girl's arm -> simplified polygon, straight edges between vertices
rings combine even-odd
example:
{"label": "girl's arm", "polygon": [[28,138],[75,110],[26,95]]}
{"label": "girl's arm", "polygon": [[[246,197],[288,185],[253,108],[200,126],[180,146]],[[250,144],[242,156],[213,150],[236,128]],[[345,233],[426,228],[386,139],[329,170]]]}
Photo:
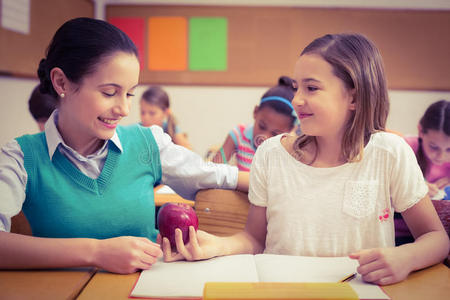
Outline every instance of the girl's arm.
{"label": "girl's arm", "polygon": [[222,155],[221,150],[218,151],[213,158],[212,162],[217,163],[227,163],[235,152],[235,144],[231,136],[229,134],[221,148],[223,150],[226,161],[224,161]]}
{"label": "girl's arm", "polygon": [[182,146],[190,150],[192,150],[192,148],[185,134],[183,133],[176,133],[174,137],[173,142],[178,145]]}
{"label": "girl's arm", "polygon": [[358,259],[360,264],[358,271],[362,276],[365,281],[371,282],[382,285],[392,284],[404,280],[410,272],[424,268],[443,261],[449,252],[449,238],[438,216],[430,199],[426,196],[416,204],[402,213],[404,219],[415,239],[415,242],[403,245],[393,248],[367,249],[350,255],[351,258]]}
{"label": "girl's arm", "polygon": [[164,237],[162,241],[159,235],[158,240],[162,245],[164,256],[164,260],[168,262],[180,260],[189,260],[189,261],[206,259],[218,256],[238,254],[253,254],[262,253],[264,249],[267,230],[266,209],[265,207],[250,205],[246,226],[245,230],[231,236],[225,237],[220,237],[212,235],[200,230],[196,232],[191,225],[189,232],[190,241],[185,245],[182,238],[182,233],[180,229],[176,229],[176,251],[172,253],[170,242]]}
{"label": "girl's arm", "polygon": [[64,268],[94,266],[111,272],[124,274],[136,272],[141,269],[149,269],[153,263],[155,263],[158,257],[162,255],[162,251],[158,245],[145,238],[135,237],[123,237],[101,240],[82,238],[63,239],[47,238],[42,238],[11,233],[2,231],[0,234],[0,269],[22,269],[45,268]]}

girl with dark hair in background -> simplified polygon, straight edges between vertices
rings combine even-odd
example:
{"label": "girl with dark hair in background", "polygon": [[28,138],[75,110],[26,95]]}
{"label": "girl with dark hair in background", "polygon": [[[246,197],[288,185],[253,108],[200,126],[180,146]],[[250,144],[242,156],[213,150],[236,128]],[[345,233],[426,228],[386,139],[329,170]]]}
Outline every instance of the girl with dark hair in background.
{"label": "girl with dark hair in background", "polygon": [[450,101],[445,100],[441,100],[434,103],[429,106],[420,120],[418,126],[418,131],[419,135],[415,137],[407,136],[405,139],[415,152],[417,160],[428,185],[429,189],[428,193],[430,197],[439,200],[450,196],[445,194],[444,189],[450,185]]}
{"label": "girl with dark hair in background", "polygon": [[247,125],[240,124],[231,130],[224,143],[212,160],[217,163],[227,163],[235,154],[236,163],[240,171],[250,171],[250,166],[256,150],[261,143],[268,138],[284,133],[289,132],[293,129],[297,119],[291,101],[295,93],[295,82],[290,78],[286,76],[279,77],[278,84],[270,89],[262,96],[259,105],[255,106],[253,113],[254,123]]}
{"label": "girl with dark hair in background", "polygon": [[44,126],[46,122],[52,113],[57,107],[58,99],[52,95],[45,93],[40,92],[40,84],[38,84],[33,90],[28,102],[29,106],[29,110],[34,119],[37,123],[40,131],[44,131]]}

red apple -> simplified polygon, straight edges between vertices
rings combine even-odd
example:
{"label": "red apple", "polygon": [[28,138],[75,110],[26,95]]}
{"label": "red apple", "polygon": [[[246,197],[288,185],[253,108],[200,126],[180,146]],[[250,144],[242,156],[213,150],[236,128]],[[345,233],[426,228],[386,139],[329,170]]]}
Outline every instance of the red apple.
{"label": "red apple", "polygon": [[181,203],[165,203],[159,210],[157,216],[157,220],[158,228],[162,237],[167,237],[169,240],[172,248],[176,248],[175,235],[175,229],[178,228],[182,231],[183,240],[184,244],[187,244],[189,240],[189,226],[193,226],[197,231],[198,227],[198,219],[196,214],[193,208],[187,204]]}

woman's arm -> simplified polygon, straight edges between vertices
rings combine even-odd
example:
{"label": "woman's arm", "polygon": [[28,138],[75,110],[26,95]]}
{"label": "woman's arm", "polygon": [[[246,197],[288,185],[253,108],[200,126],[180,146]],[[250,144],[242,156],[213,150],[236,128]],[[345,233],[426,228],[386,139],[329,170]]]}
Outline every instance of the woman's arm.
{"label": "woman's arm", "polygon": [[[160,127],[152,125],[151,130],[155,139],[159,149],[162,173],[161,183],[170,186],[177,193],[185,199],[193,200],[198,190],[215,188],[230,189],[236,189],[238,185],[238,171],[237,167],[223,164],[215,164],[211,162],[205,162],[203,158],[194,152],[173,143],[168,135],[164,133]],[[245,182],[242,186],[239,182],[240,189],[245,190]]]}
{"label": "woman's arm", "polygon": [[410,272],[424,268],[437,263],[442,262],[449,252],[449,238],[428,196],[426,196],[413,206],[402,213],[404,219],[415,239],[415,242],[401,245],[402,246],[391,248],[367,249],[350,255],[351,258],[358,259],[360,264],[358,271],[362,276],[365,281],[372,282],[382,285],[391,284],[404,280]]}
{"label": "woman's arm", "polygon": [[159,235],[158,240],[162,245],[164,256],[164,260],[168,262],[180,260],[189,260],[189,261],[206,259],[218,256],[238,254],[253,254],[262,253],[265,247],[265,240],[267,231],[266,208],[257,206],[251,205],[249,211],[245,230],[231,236],[225,237],[220,237],[212,235],[200,230],[197,233],[191,225],[189,233],[190,238],[189,242],[185,245],[182,238],[182,233],[180,229],[176,229],[176,251],[172,252],[170,243],[166,237],[162,241]]}
{"label": "woman's arm", "polygon": [[124,274],[136,272],[141,269],[149,269],[153,263],[155,263],[158,257],[162,255],[162,251],[158,245],[145,238],[135,237],[123,237],[101,240],[82,238],[66,239],[42,238],[22,235],[6,232],[0,232],[0,269],[21,269],[44,268],[64,268],[94,266],[111,272]]}
{"label": "woman's arm", "polygon": [[182,146],[188,149],[192,150],[192,148],[185,134],[183,133],[176,133],[173,139],[173,142],[178,145]]}

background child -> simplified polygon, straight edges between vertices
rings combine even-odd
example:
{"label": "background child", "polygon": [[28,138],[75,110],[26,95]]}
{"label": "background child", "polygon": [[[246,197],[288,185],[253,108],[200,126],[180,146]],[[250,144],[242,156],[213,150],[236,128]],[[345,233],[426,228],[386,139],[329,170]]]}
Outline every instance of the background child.
{"label": "background child", "polygon": [[[444,189],[450,185],[450,102],[445,100],[441,100],[434,103],[429,106],[420,120],[418,126],[419,136],[406,136],[405,139],[414,151],[419,165],[428,185],[428,194],[430,198],[437,200],[446,199],[450,199],[450,192],[447,194]],[[414,239],[408,227],[399,213],[394,214],[395,221],[396,243],[398,245],[414,241]]]}
{"label": "background child", "polygon": [[443,189],[450,184],[450,101],[445,100],[441,100],[434,103],[429,106],[420,120],[418,126],[419,135],[415,137],[411,136],[404,137],[408,143],[413,149],[420,167],[429,187],[428,195],[432,198],[436,197],[436,200],[444,198]]}
{"label": "background child", "polygon": [[185,147],[191,150],[191,147],[185,134],[181,132],[171,112],[168,94],[159,86],[152,86],[145,91],[140,101],[141,123],[144,127],[149,127],[153,125],[157,125],[163,128],[164,132],[170,135],[174,143]]}
{"label": "background child", "polygon": [[29,106],[29,110],[31,114],[37,123],[40,131],[43,131],[46,120],[47,121],[51,114],[57,106],[58,102],[57,98],[51,95],[41,93],[40,88],[40,84],[38,84],[33,90],[31,94],[28,102]]}
{"label": "background child", "polygon": [[[295,66],[295,79],[298,84],[298,90],[292,102],[301,124],[303,134],[299,137],[283,134],[267,140],[258,148],[251,167],[249,197],[251,203],[245,231],[230,237],[218,237],[190,228],[190,242],[184,246],[181,237],[181,230],[176,230],[177,253],[172,253],[166,237],[162,242],[165,261],[183,259],[192,260],[203,259],[221,255],[244,253],[264,253],[311,256],[348,256],[359,261],[357,270],[365,281],[383,285],[395,283],[405,279],[410,272],[443,261],[449,250],[449,239],[427,194],[428,190],[412,150],[400,136],[384,132],[388,109],[388,97],[381,55],[374,45],[361,34],[333,34],[316,39],[303,50]],[[394,233],[393,214],[394,210],[401,212],[416,239],[414,243],[394,247]]]}
{"label": "background child", "polygon": [[[138,83],[140,66],[136,47],[126,34],[107,22],[88,18],[76,18],[65,23],[57,30],[48,48],[45,59],[41,60],[38,71],[41,84],[41,91],[58,98],[59,106],[49,118],[44,132],[33,135],[25,135],[8,142],[0,152],[0,269],[66,268],[70,267],[93,266],[117,273],[130,273],[149,268],[163,252],[156,243],[155,208],[153,187],[160,182],[169,186],[186,199],[193,199],[198,190],[209,188],[246,189],[248,173],[239,173],[236,167],[220,164],[205,164],[202,157],[185,148],[174,144],[158,125],[148,128],[138,125],[120,126],[119,121],[128,115],[133,95]],[[23,210],[30,225],[33,236],[10,233],[11,218]]]}
{"label": "background child", "polygon": [[257,147],[266,139],[277,135],[283,133],[291,131],[294,127],[296,121],[296,117],[291,102],[295,92],[294,83],[292,79],[286,76],[279,77],[278,85],[269,89],[262,97],[259,105],[255,106],[253,114],[254,120],[254,124],[236,126],[233,130],[231,130],[224,143],[213,159],[215,163],[227,163],[234,154],[236,157],[236,163],[240,171],[250,171],[250,166]]}

